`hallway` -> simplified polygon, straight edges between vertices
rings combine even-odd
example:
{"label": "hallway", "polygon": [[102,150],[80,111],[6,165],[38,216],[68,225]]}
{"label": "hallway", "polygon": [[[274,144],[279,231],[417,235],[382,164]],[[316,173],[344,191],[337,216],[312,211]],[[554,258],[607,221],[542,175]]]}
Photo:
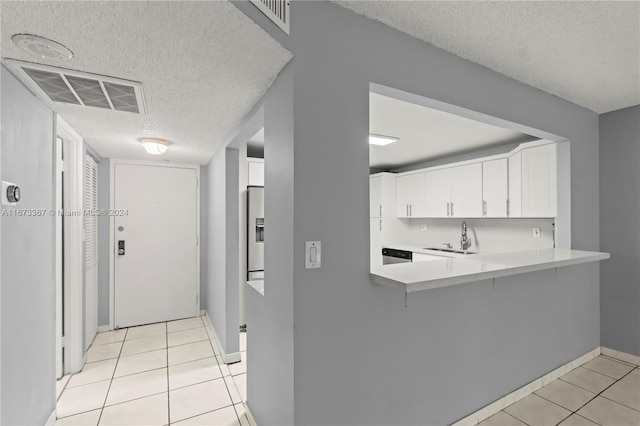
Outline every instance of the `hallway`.
{"label": "hallway", "polygon": [[213,333],[207,325],[205,316],[148,325],[99,333],[87,353],[87,363],[80,373],[64,377],[57,382],[58,394],[57,407],[58,419],[55,425],[140,424],[151,425],[188,424],[250,425],[243,403],[246,399],[246,333],[240,333],[242,362],[225,365],[219,354]]}

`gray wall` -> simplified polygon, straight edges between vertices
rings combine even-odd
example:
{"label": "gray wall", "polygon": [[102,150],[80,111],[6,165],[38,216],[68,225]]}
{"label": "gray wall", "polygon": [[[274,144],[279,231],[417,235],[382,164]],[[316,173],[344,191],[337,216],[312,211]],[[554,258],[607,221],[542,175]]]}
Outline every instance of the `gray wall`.
{"label": "gray wall", "polygon": [[[2,216],[1,291],[1,383],[2,424],[44,424],[55,407],[55,272],[54,241],[55,225],[53,216],[46,214],[39,217]],[[22,190],[22,199],[18,205],[9,209],[54,209],[54,114],[22,85],[12,74],[2,67],[1,72],[1,111],[2,179],[19,184]]]}
{"label": "gray wall", "polygon": [[[373,82],[470,109],[571,139],[572,238],[574,249],[597,250],[599,246],[598,116],[595,113],[500,75],[328,2],[292,2],[291,37],[284,41],[296,56],[269,91],[265,101],[265,186],[278,200],[267,201],[265,223],[271,227],[265,243],[266,271],[264,306],[278,298],[285,314],[255,308],[265,336],[255,336],[251,328],[252,306],[249,306],[248,402],[259,424],[449,424],[599,345],[599,264],[589,264],[495,280],[495,290],[488,280],[409,295],[407,309],[401,292],[373,284],[368,273],[368,83]],[[287,356],[290,344],[294,344],[294,363],[284,375],[274,369],[254,369],[259,363],[251,360],[270,354],[253,339],[265,340],[279,334],[279,349]],[[279,373],[285,381],[293,374],[295,393],[253,393],[252,387],[259,386],[251,372],[259,371],[261,380],[275,382]],[[321,239],[323,247],[322,269],[304,270],[304,241]],[[278,39],[283,36],[248,4],[234,3]],[[293,104],[270,115],[270,100],[280,96],[283,100],[293,90]],[[291,218],[293,232],[274,240],[275,224]],[[294,336],[289,335],[288,323],[276,324],[287,313],[291,302],[294,309]],[[269,139],[269,128],[293,127],[295,144],[288,133]],[[272,281],[271,271],[281,271],[282,283]],[[288,270],[293,255],[294,281],[290,281]],[[294,400],[294,422],[289,417],[288,405]],[[271,285],[279,286],[279,292],[270,297]],[[255,303],[255,293],[250,293],[249,303]],[[285,183],[279,177],[289,175]]]}
{"label": "gray wall", "polygon": [[238,288],[239,270],[237,254],[239,250],[238,239],[239,216],[238,171],[238,150],[222,148],[211,160],[208,165],[207,228],[207,250],[206,309],[225,353],[229,354],[239,352],[238,330],[239,326],[239,309]]}
{"label": "gray wall", "polygon": [[638,229],[640,222],[640,105],[600,115],[600,216],[601,250],[611,253],[611,259],[603,264],[600,271],[601,287],[601,342],[603,346],[640,356],[640,233]]}
{"label": "gray wall", "polygon": [[[100,216],[98,219],[98,280],[98,326],[109,326],[109,279],[110,275],[109,270],[109,247],[110,216]],[[98,209],[109,211],[110,206],[110,158],[102,158],[98,164]]]}

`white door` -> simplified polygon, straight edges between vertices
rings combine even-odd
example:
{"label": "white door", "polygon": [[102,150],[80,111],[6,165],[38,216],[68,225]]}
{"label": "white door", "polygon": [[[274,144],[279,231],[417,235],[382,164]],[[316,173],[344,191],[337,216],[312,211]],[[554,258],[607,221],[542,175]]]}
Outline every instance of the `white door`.
{"label": "white door", "polygon": [[84,349],[87,350],[92,343],[97,332],[98,324],[98,243],[97,188],[97,164],[91,155],[85,155],[84,184],[84,199],[85,215],[84,219],[85,231],[85,345]]}
{"label": "white door", "polygon": [[425,201],[425,172],[398,176],[396,180],[396,192],[397,196],[396,209],[396,213],[397,217],[424,217]]}
{"label": "white door", "polygon": [[114,324],[116,328],[171,320],[199,315],[198,272],[198,204],[197,169],[144,165],[114,164],[114,241],[115,245],[114,276]]}
{"label": "white door", "polygon": [[[63,216],[56,213],[55,218],[56,240],[55,238],[56,250],[56,266],[55,270],[56,276],[56,378],[59,379],[64,375],[64,356],[63,349],[64,327],[63,320],[64,316],[63,289],[63,279],[64,275],[63,264]],[[55,189],[56,193],[55,210],[57,212],[63,209],[63,140],[59,135],[56,139],[56,185]]]}
{"label": "white door", "polygon": [[375,177],[370,177],[370,182],[369,186],[370,198],[369,200],[370,204],[370,218],[375,218],[382,217],[382,176],[377,176]]}
{"label": "white door", "polygon": [[383,220],[380,218],[370,218],[370,264],[371,268],[382,266],[382,232]]}
{"label": "white door", "polygon": [[508,212],[508,217],[522,217],[522,152],[519,151],[509,157],[508,162],[508,191],[509,195]]}
{"label": "white door", "polygon": [[451,180],[451,216],[461,218],[482,217],[482,167],[481,163],[477,163],[467,165],[449,168]]}
{"label": "white door", "polygon": [[482,189],[484,205],[484,217],[496,218],[501,217],[507,217],[508,181],[508,160],[506,158],[482,162]]}
{"label": "white door", "polygon": [[547,217],[551,218],[556,216],[556,195],[557,191],[556,182],[556,148],[555,144],[549,144],[528,148],[522,149],[522,213],[523,217]]}
{"label": "white door", "polygon": [[432,170],[425,173],[426,178],[425,191],[426,200],[425,215],[427,217],[433,217],[437,218],[450,216],[450,182],[449,169]]}

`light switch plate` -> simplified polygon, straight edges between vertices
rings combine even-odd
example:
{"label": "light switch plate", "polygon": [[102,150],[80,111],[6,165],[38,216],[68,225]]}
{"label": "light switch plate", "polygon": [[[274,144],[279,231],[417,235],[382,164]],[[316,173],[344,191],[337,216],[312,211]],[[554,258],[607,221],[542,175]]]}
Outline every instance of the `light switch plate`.
{"label": "light switch plate", "polygon": [[534,227],[533,230],[533,237],[536,238],[540,238],[541,236],[541,228],[537,227]]}
{"label": "light switch plate", "polygon": [[308,269],[321,268],[321,241],[305,241],[305,268]]}

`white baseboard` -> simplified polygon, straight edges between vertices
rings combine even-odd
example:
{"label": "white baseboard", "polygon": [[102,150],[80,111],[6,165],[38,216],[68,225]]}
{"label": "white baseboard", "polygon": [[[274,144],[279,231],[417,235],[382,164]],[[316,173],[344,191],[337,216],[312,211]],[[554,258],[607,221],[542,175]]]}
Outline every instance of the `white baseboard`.
{"label": "white baseboard", "polygon": [[54,407],[54,410],[53,410],[48,418],[45,423],[45,426],[53,426],[57,419],[56,410]]}
{"label": "white baseboard", "polygon": [[601,347],[602,356],[603,355],[625,362],[637,365],[640,365],[640,356],[635,355],[604,347]]}
{"label": "white baseboard", "polygon": [[215,342],[222,359],[225,364],[229,364],[236,363],[241,361],[241,356],[240,352],[236,352],[227,354],[222,347],[221,344],[211,320],[207,311],[204,315],[207,321],[209,327],[213,333]]}
{"label": "white baseboard", "polygon": [[251,426],[257,426],[257,424],[253,415],[247,402],[245,402],[244,405],[245,410],[245,414]]}
{"label": "white baseboard", "polygon": [[97,327],[97,332],[104,332],[111,331],[111,329],[110,325],[102,325]]}
{"label": "white baseboard", "polygon": [[573,360],[537,379],[509,394],[499,399],[466,417],[453,424],[455,426],[471,426],[476,425],[510,405],[529,395],[558,378],[591,360],[601,354],[601,347],[598,347],[593,350]]}

